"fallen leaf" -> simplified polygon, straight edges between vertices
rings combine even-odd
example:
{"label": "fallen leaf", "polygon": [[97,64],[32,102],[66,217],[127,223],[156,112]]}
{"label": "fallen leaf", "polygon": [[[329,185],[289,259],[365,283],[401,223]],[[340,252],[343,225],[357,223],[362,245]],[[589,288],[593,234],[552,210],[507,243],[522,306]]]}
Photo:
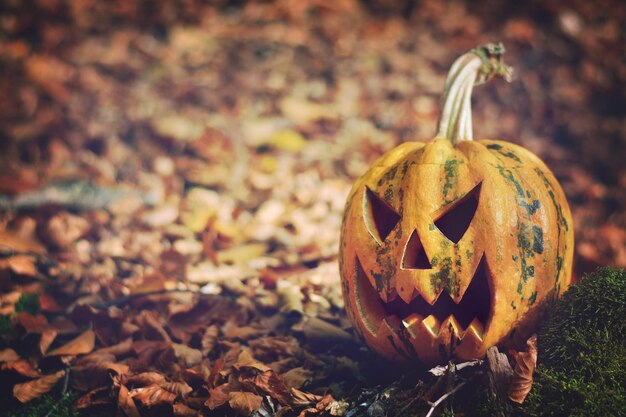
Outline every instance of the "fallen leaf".
{"label": "fallen leaf", "polygon": [[269,371],[261,372],[249,379],[257,389],[277,400],[282,405],[286,405],[291,401],[291,396],[287,388],[281,378],[276,375],[272,370]]}
{"label": "fallen leaf", "polygon": [[22,230],[14,231],[4,230],[0,230],[0,252],[8,252],[12,251],[23,252],[31,252],[39,254],[45,253],[45,247],[36,239],[34,231],[36,224],[32,228],[28,227],[29,231],[25,232]]}
{"label": "fallen leaf", "polygon": [[271,370],[270,367],[260,362],[253,358],[249,350],[245,349],[239,354],[237,361],[234,365],[235,369],[248,368],[253,368],[259,371],[263,372]]}
{"label": "fallen leaf", "polygon": [[13,394],[21,403],[26,403],[43,395],[50,391],[59,380],[65,376],[65,370],[61,370],[53,374],[44,376],[35,380],[20,384],[16,384],[13,388]]}
{"label": "fallen leaf", "polygon": [[41,354],[45,356],[45,354],[48,349],[55,339],[58,333],[56,329],[47,329],[42,332],[41,337],[39,343],[39,350]]}
{"label": "fallen leaf", "polygon": [[75,355],[84,354],[91,352],[94,348],[95,344],[95,333],[91,330],[87,330],[79,336],[66,344],[48,353],[47,356],[56,356],[67,355],[71,356]]}
{"label": "fallen leaf", "polygon": [[248,392],[236,391],[230,393],[228,402],[232,409],[241,415],[245,416],[249,416],[260,408],[262,401],[263,400],[261,396]]}
{"label": "fallen leaf", "polygon": [[5,348],[7,349],[0,350],[0,362],[10,362],[19,360],[19,355],[14,350],[10,348]]}
{"label": "fallen leaf", "polygon": [[149,385],[151,386],[136,388],[130,391],[129,396],[140,402],[143,406],[150,407],[162,404],[171,404],[176,399],[176,395],[164,389],[157,385]]}
{"label": "fallen leaf", "polygon": [[306,144],[306,140],[302,136],[301,134],[295,131],[291,130],[285,130],[274,133],[269,139],[268,143],[273,146],[281,150],[292,152],[297,152],[302,150]]}
{"label": "fallen leaf", "polygon": [[221,385],[209,390],[209,399],[204,403],[211,411],[225,404],[229,399],[229,395],[232,389],[229,383]]}
{"label": "fallen leaf", "polygon": [[166,379],[161,373],[155,372],[143,372],[141,373],[126,377],[124,380],[124,384],[129,386],[136,387],[140,387],[152,385],[160,385],[166,383]]}
{"label": "fallen leaf", "polygon": [[284,381],[286,386],[290,388],[299,388],[307,382],[313,380],[313,373],[309,370],[305,369],[301,367],[297,367],[289,370],[282,375]]}
{"label": "fallen leaf", "polygon": [[93,352],[95,354],[110,353],[117,357],[130,354],[132,351],[132,338],[129,338],[117,344],[101,348]]}
{"label": "fallen leaf", "polygon": [[200,415],[198,411],[193,409],[182,403],[174,403],[172,406],[172,410],[175,417],[194,417]]}
{"label": "fallen leaf", "polygon": [[130,396],[128,388],[124,385],[120,385],[118,396],[118,406],[121,411],[128,417],[142,417],[132,397]]}
{"label": "fallen leaf", "polygon": [[44,315],[40,314],[33,315],[27,312],[23,311],[17,314],[17,320],[20,325],[25,329],[27,333],[42,333],[48,326],[48,321]]}
{"label": "fallen leaf", "polygon": [[31,276],[35,276],[37,273],[37,266],[36,268],[37,261],[35,257],[27,255],[17,255],[4,259],[0,259],[0,270],[5,269],[9,269],[16,274]]}
{"label": "fallen leaf", "polygon": [[192,348],[182,344],[172,344],[176,357],[181,361],[184,366],[188,367],[192,367],[198,364],[202,361],[202,353],[200,350]]}
{"label": "fallen leaf", "polygon": [[537,336],[533,334],[527,341],[527,348],[526,352],[515,352],[514,357],[516,364],[508,393],[509,400],[522,404],[532,387],[533,379],[533,374],[536,367],[537,357]]}
{"label": "fallen leaf", "polygon": [[38,372],[28,360],[23,359],[19,359],[14,361],[5,363],[1,365],[0,369],[5,370],[12,370],[24,376],[32,378],[36,378],[41,376],[40,372]]}
{"label": "fallen leaf", "polygon": [[84,411],[89,408],[95,406],[106,405],[111,404],[110,387],[101,387],[88,392],[78,399],[74,404],[75,410],[80,411]]}
{"label": "fallen leaf", "polygon": [[216,344],[219,333],[219,328],[215,325],[211,325],[206,329],[204,333],[201,341],[202,347],[202,354],[205,356],[212,352]]}
{"label": "fallen leaf", "polygon": [[60,248],[66,248],[85,235],[91,226],[88,221],[82,217],[71,214],[67,212],[62,212],[55,215],[48,220],[45,231],[45,238],[57,247]]}
{"label": "fallen leaf", "polygon": [[184,382],[167,382],[160,384],[161,387],[170,392],[175,394],[179,397],[184,397],[193,391],[193,388]]}
{"label": "fallen leaf", "polygon": [[322,396],[313,394],[312,393],[304,392],[294,388],[291,388],[290,391],[292,395],[292,404],[296,406],[306,406],[316,404],[324,398]]}

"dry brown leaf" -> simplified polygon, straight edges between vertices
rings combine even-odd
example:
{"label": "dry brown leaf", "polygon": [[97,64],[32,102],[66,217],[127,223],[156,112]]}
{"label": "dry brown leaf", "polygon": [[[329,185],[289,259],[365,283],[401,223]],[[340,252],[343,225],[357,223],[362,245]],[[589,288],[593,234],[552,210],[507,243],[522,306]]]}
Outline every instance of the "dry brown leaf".
{"label": "dry brown leaf", "polygon": [[23,359],[19,359],[11,362],[3,363],[0,368],[0,369],[5,370],[12,370],[20,374],[27,377],[34,378],[40,377],[41,375],[28,360]]}
{"label": "dry brown leaf", "polygon": [[219,333],[219,328],[215,325],[210,325],[205,331],[203,335],[201,343],[202,345],[202,353],[205,357],[212,351],[216,344]]}
{"label": "dry brown leaf", "polygon": [[223,336],[229,339],[246,340],[254,339],[266,334],[270,331],[264,328],[249,326],[240,326],[229,320],[222,328]]}
{"label": "dry brown leaf", "polygon": [[179,397],[183,397],[187,395],[193,391],[193,388],[184,382],[166,382],[158,385],[162,386],[161,387],[170,392],[175,394]]}
{"label": "dry brown leaf", "polygon": [[[5,252],[3,251],[13,250],[19,252],[33,252],[39,254],[45,253],[45,247],[39,242],[36,239],[34,231],[34,227],[32,227],[32,232],[30,229],[26,232],[22,230],[13,231],[5,230],[6,229],[0,230],[0,251]],[[33,233],[26,233],[31,232]]]}
{"label": "dry brown leaf", "polygon": [[58,333],[56,329],[45,329],[41,335],[39,343],[39,350],[41,354],[45,356],[46,352],[52,343],[55,339]]}
{"label": "dry brown leaf", "polygon": [[166,342],[172,342],[171,338],[168,333],[164,329],[159,317],[155,312],[146,310],[142,310],[134,319],[135,323],[140,327],[142,331],[147,337],[145,338],[153,339],[157,337]]}
{"label": "dry brown leaf", "polygon": [[231,391],[231,387],[230,384],[223,384],[221,385],[209,390],[209,399],[204,403],[211,411],[221,406],[226,403],[229,399],[229,395]]}
{"label": "dry brown leaf", "polygon": [[176,395],[156,385],[151,385],[146,387],[136,388],[130,391],[129,396],[140,402],[143,406],[150,407],[162,404],[172,404],[176,398]]}
{"label": "dry brown leaf", "polygon": [[536,334],[527,339],[527,348],[526,352],[515,352],[514,356],[516,363],[514,372],[508,392],[508,396],[511,401],[522,404],[532,387],[533,379],[533,374],[536,367],[537,357],[537,336]]}
{"label": "dry brown leaf", "polygon": [[127,355],[132,352],[132,338],[128,338],[122,342],[114,345],[101,348],[93,352],[95,354],[110,353],[117,357]]}
{"label": "dry brown leaf", "polygon": [[287,405],[291,400],[291,396],[287,388],[281,378],[276,375],[273,371],[269,370],[264,372],[258,373],[251,377],[240,377],[240,381],[244,384],[251,381],[255,388],[277,400],[282,405]]}
{"label": "dry brown leaf", "polygon": [[19,355],[13,349],[7,348],[6,349],[0,350],[0,362],[10,362],[19,360]]}
{"label": "dry brown leaf", "polygon": [[296,406],[307,406],[312,404],[316,404],[324,398],[321,396],[306,392],[304,392],[294,388],[291,388],[290,390],[292,397],[292,404]]}
{"label": "dry brown leaf", "polygon": [[307,382],[312,380],[314,374],[309,370],[305,369],[301,367],[297,367],[291,369],[283,374],[282,377],[284,381],[286,386],[290,388],[299,388]]}
{"label": "dry brown leaf", "polygon": [[51,217],[45,227],[45,238],[59,248],[63,248],[68,247],[85,234],[89,230],[90,226],[89,222],[82,217],[71,214],[67,212],[61,212]]}
{"label": "dry brown leaf", "polygon": [[118,406],[121,411],[128,417],[142,417],[132,397],[130,396],[129,391],[125,385],[120,385],[118,396]]}
{"label": "dry brown leaf", "polygon": [[113,355],[107,354],[102,354],[96,355],[92,354],[77,361],[77,365],[71,368],[71,381],[72,387],[80,391],[87,391],[109,384],[111,379],[112,374],[123,375],[128,372],[130,366],[123,364],[115,363]]}
{"label": "dry brown leaf", "polygon": [[202,361],[202,353],[200,350],[192,348],[186,345],[180,344],[173,344],[172,346],[175,354],[177,358],[181,361],[184,366],[188,367],[192,367],[198,364]]}
{"label": "dry brown leaf", "polygon": [[198,411],[193,409],[182,403],[174,403],[172,406],[172,410],[175,417],[195,417],[200,415]]}
{"label": "dry brown leaf", "polygon": [[67,355],[71,356],[75,355],[84,354],[91,352],[94,348],[95,344],[95,333],[91,330],[87,330],[79,336],[62,346],[48,353],[47,356],[54,356]]}
{"label": "dry brown leaf", "polygon": [[25,275],[30,276],[35,276],[37,273],[37,269],[36,264],[37,262],[35,257],[27,255],[16,255],[5,259],[0,259],[0,270],[4,269],[8,269],[17,274]]}
{"label": "dry brown leaf", "polygon": [[48,322],[45,316],[41,314],[32,315],[26,312],[21,312],[17,314],[17,320],[20,325],[25,329],[27,333],[40,333],[48,328]]}
{"label": "dry brown leaf", "polygon": [[344,343],[353,339],[352,338],[349,333],[337,326],[324,320],[322,320],[316,317],[307,317],[302,323],[302,330],[310,343],[314,344],[319,343]]}
{"label": "dry brown leaf", "polygon": [[21,403],[26,403],[43,395],[50,391],[59,380],[65,376],[65,370],[61,370],[53,374],[44,376],[35,380],[20,384],[16,384],[13,388],[13,394]]}
{"label": "dry brown leaf", "polygon": [[136,387],[141,387],[151,385],[159,385],[163,384],[167,382],[165,378],[161,373],[155,372],[144,372],[135,375],[129,376],[123,380],[125,385]]}
{"label": "dry brown leaf", "polygon": [[102,387],[88,392],[77,400],[74,404],[75,410],[79,411],[83,411],[90,407],[108,404],[111,404],[111,398],[109,394],[110,390],[110,387]]}
{"label": "dry brown leaf", "polygon": [[245,349],[240,353],[236,363],[234,365],[235,369],[248,368],[253,368],[263,372],[271,370],[270,367],[260,362],[253,358],[249,350]]}
{"label": "dry brown leaf", "polygon": [[253,412],[258,411],[262,403],[262,397],[258,395],[248,392],[236,391],[230,393],[228,402],[232,409],[244,416],[250,416]]}

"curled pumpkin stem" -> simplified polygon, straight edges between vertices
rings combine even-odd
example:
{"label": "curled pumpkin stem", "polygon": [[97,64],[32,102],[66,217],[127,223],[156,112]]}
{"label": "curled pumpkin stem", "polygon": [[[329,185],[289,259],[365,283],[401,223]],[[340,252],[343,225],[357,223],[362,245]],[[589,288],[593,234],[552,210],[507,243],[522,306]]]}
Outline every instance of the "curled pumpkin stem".
{"label": "curled pumpkin stem", "polygon": [[511,81],[512,68],[507,66],[502,59],[505,49],[501,43],[490,43],[473,49],[465,53],[454,62],[447,77],[442,98],[442,111],[439,119],[436,139],[447,139],[455,143],[467,140],[473,140],[472,121],[471,96],[474,85],[480,85],[497,76],[503,77],[507,81]]}

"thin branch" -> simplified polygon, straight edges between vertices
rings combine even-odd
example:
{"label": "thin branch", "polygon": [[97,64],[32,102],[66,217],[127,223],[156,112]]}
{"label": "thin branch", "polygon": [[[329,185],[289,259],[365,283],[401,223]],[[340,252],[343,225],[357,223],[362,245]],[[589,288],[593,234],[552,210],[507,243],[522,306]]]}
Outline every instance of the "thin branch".
{"label": "thin branch", "polygon": [[428,403],[431,407],[431,408],[425,417],[430,417],[438,405],[442,402],[447,398],[452,395],[462,387],[465,385],[465,382],[462,382],[449,392],[440,397],[438,400],[433,403],[429,402]]}

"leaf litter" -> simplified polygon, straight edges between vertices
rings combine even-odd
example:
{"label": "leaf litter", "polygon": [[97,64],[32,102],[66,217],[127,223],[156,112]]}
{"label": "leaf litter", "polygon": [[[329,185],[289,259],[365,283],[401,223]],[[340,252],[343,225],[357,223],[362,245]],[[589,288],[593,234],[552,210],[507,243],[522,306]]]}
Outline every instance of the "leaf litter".
{"label": "leaf litter", "polygon": [[[445,69],[458,54],[492,37],[503,39],[513,57],[531,57],[518,63],[520,79],[514,86],[495,85],[481,92],[475,116],[479,135],[517,141],[543,157],[565,187],[577,225],[577,276],[601,264],[626,266],[625,172],[620,156],[624,151],[623,107],[608,101],[610,86],[624,84],[624,72],[605,64],[622,53],[623,37],[616,22],[625,20],[622,8],[607,6],[610,18],[585,19],[603,11],[573,4],[566,12],[549,2],[534,14],[487,9],[479,18],[469,4],[428,1],[416,9],[405,2],[249,2],[244,4],[187,2],[147,11],[134,3],[38,1],[32,8],[12,0],[2,7],[1,71],[0,130],[7,139],[2,145],[0,184],[0,397],[23,403],[45,394],[64,394],[68,386],[81,394],[74,407],[85,414],[103,410],[132,417],[154,415],[355,416],[437,414],[476,374],[485,373],[519,399],[529,390],[533,352],[517,354],[515,372],[497,350],[482,363],[448,364],[428,373],[382,362],[358,342],[344,313],[336,260],[341,214],[351,184],[379,155],[405,140],[431,138]],[[588,137],[613,137],[615,150]],[[560,24],[546,27],[545,14]],[[609,105],[618,109],[601,113]]]}

